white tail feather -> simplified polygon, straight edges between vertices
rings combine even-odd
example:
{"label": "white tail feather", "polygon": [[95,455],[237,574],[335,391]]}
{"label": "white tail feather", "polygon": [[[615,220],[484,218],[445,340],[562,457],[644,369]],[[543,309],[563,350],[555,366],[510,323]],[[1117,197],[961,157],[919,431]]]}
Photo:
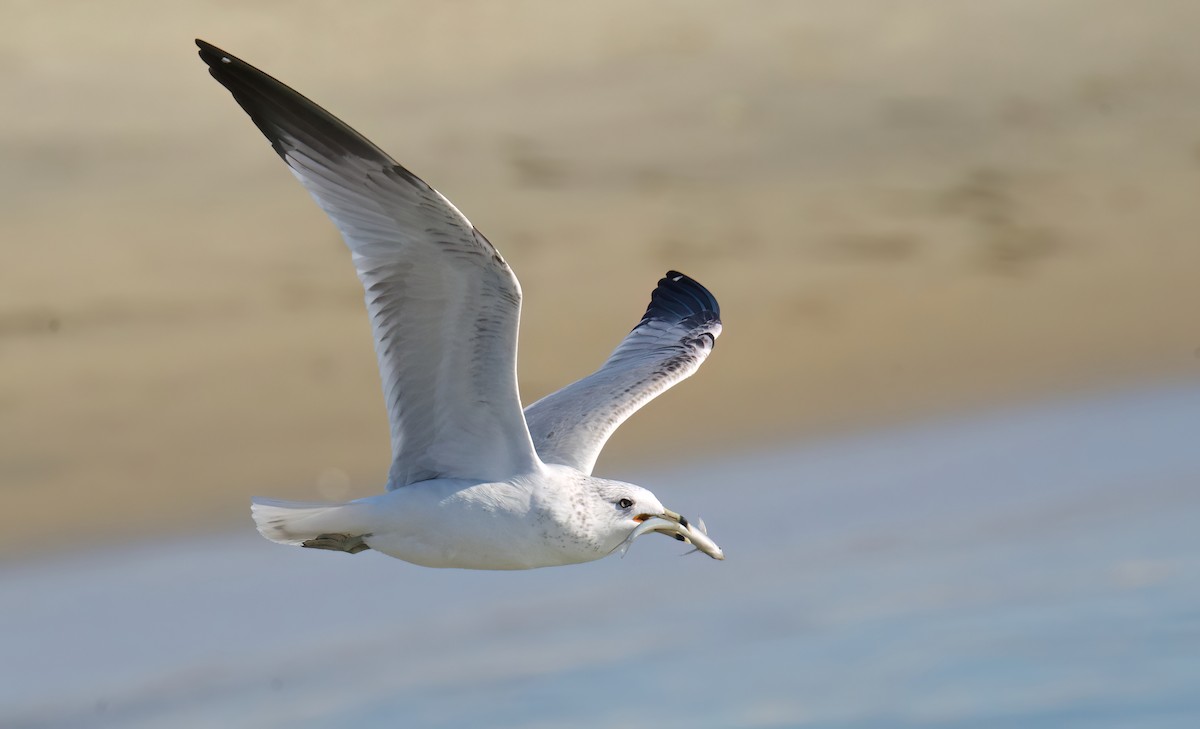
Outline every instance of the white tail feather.
{"label": "white tail feather", "polygon": [[257,497],[252,499],[251,513],[261,536],[278,543],[300,546],[305,542],[327,534],[364,535],[369,531],[362,521],[362,510],[353,502],[329,503],[297,502]]}

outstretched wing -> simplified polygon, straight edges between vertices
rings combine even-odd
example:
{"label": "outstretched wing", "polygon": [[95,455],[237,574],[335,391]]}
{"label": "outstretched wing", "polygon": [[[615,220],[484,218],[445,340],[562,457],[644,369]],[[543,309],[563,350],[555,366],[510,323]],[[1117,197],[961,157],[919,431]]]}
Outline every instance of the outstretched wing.
{"label": "outstretched wing", "polygon": [[543,462],[568,465],[590,474],[605,443],[618,426],[650,400],[695,372],[710,353],[721,330],[719,306],[714,296],[697,281],[672,270],[660,280],[642,320],[625,338],[598,371],[530,405],[524,413],[539,456]]}
{"label": "outstretched wing", "polygon": [[347,125],[279,81],[208,43],[196,41],[213,77],[227,88],[341,232],[364,287],[390,423],[394,459],[387,484],[390,489],[439,476],[501,480],[536,466],[537,458],[520,408],[515,366],[521,294],[517,278],[496,250],[449,201]]}

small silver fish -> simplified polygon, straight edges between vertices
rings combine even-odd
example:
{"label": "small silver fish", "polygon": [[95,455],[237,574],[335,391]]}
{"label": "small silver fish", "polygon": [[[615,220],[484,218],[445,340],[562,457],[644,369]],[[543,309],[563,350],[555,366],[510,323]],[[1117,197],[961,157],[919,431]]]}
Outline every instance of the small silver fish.
{"label": "small silver fish", "polygon": [[695,527],[685,518],[680,516],[677,521],[660,517],[652,517],[641,523],[616,549],[622,557],[637,538],[650,532],[661,532],[672,536],[679,541],[685,541],[696,547],[692,551],[700,551],[717,560],[724,560],[724,554],[720,547],[708,536],[703,520],[698,519]]}
{"label": "small silver fish", "polygon": [[707,528],[702,518],[698,517],[694,525],[689,524],[687,539],[694,547],[691,553],[697,551],[703,552],[714,559],[723,560],[724,558],[723,550],[707,535]]}

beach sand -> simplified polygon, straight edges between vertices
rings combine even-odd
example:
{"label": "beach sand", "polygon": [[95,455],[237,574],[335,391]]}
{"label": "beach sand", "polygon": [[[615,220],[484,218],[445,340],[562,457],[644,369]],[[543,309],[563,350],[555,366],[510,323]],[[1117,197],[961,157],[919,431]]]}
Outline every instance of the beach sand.
{"label": "beach sand", "polygon": [[1095,1],[750,3],[621,1],[582,5],[549,2],[165,4],[122,0],[9,6],[0,56],[6,99],[0,113],[0,545],[7,556],[245,524],[250,494],[312,499],[361,497],[380,488],[389,458],[386,424],[360,288],[337,233],[194,54],[197,35],[269,71],[341,116],[453,200],[506,256],[526,292],[519,368],[527,403],[591,371],[638,319],[657,277],[674,267],[706,283],[722,303],[725,331],[703,371],[637,415],[609,443],[599,473],[840,430],[1143,380],[1195,377],[1200,364],[1200,244],[1200,46],[1193,41],[1200,5]]}

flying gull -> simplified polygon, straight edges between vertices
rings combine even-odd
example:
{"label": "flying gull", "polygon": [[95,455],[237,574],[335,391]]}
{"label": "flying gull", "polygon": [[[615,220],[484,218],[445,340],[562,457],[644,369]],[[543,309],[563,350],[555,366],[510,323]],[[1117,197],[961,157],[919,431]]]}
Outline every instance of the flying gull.
{"label": "flying gull", "polygon": [[306,503],[254,498],[251,512],[261,534],[274,542],[353,553],[371,549],[418,565],[475,569],[523,569],[586,562],[620,551],[645,532],[667,533],[718,560],[725,557],[703,527],[664,507],[650,490],[590,475],[606,440],[623,421],[656,396],[696,371],[708,356],[722,328],[714,295],[694,280],[673,270],[659,281],[644,316],[596,372],[522,409],[516,379],[516,346],[522,292],[513,271],[493,245],[448,200],[346,124],[281,82],[213,45],[196,40],[211,75],[230,92],[342,234],[364,288],[390,425],[393,456],[385,493],[344,503]]}

